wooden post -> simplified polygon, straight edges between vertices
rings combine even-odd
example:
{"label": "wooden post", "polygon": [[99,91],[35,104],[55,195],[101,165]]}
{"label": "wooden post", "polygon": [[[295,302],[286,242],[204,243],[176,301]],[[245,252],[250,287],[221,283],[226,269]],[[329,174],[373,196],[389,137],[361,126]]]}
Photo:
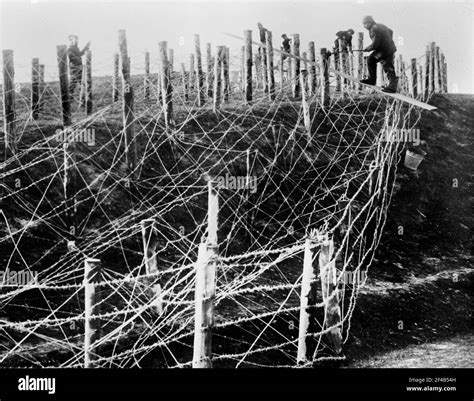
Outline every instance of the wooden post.
{"label": "wooden post", "polygon": [[190,76],[189,85],[190,90],[193,90],[195,87],[195,77],[194,58],[194,54],[190,54],[189,59],[190,63],[189,76]]}
{"label": "wooden post", "polygon": [[418,95],[418,73],[416,61],[417,61],[416,58],[412,58],[411,61],[411,72],[412,80],[411,93],[415,99]]}
{"label": "wooden post", "polygon": [[91,51],[87,50],[85,53],[85,97],[86,115],[92,114],[92,109],[93,105],[92,100],[92,76],[91,55]]}
{"label": "wooden post", "polygon": [[118,53],[114,53],[114,72],[112,86],[112,102],[114,102],[118,101],[119,95],[119,55]]}
{"label": "wooden post", "polygon": [[62,109],[63,125],[68,127],[71,123],[70,98],[69,92],[68,75],[67,58],[68,60],[67,51],[67,45],[57,45],[57,57],[59,73],[60,91],[61,97]]}
{"label": "wooden post", "polygon": [[433,93],[435,89],[435,43],[431,41],[430,46],[430,53],[429,62],[430,66],[429,73],[429,93]]}
{"label": "wooden post", "polygon": [[144,84],[144,97],[145,99],[149,99],[150,91],[150,54],[149,52],[145,52],[145,63]]}
{"label": "wooden post", "polygon": [[424,98],[425,102],[428,99],[430,91],[430,69],[431,71],[430,64],[430,47],[431,46],[427,45],[425,53],[425,75],[424,82],[425,80],[424,89]]}
{"label": "wooden post", "polygon": [[146,219],[141,221],[142,238],[144,253],[144,262],[146,275],[153,275],[157,277],[150,277],[146,284],[150,286],[147,292],[150,296],[152,300],[152,309],[161,315],[163,312],[163,304],[161,280],[157,275],[159,272],[156,254],[158,246],[158,241],[154,226],[155,222],[154,219]]}
{"label": "wooden post", "polygon": [[214,66],[214,87],[213,94],[214,92],[213,104],[213,108],[214,112],[216,112],[221,102],[222,92],[222,70],[223,60],[225,56],[225,46],[217,46],[216,55]]}
{"label": "wooden post", "polygon": [[292,87],[292,92],[293,98],[300,98],[300,81],[299,77],[300,75],[300,59],[299,61],[300,51],[300,43],[299,34],[293,34],[291,44],[291,54],[298,57],[292,57],[292,80],[293,78]]}
{"label": "wooden post", "polygon": [[418,94],[420,98],[423,98],[424,93],[423,78],[423,66],[420,64],[418,67],[418,81],[417,79],[418,85]]}
{"label": "wooden post", "polygon": [[39,106],[39,58],[32,58],[32,83],[31,106],[31,115],[34,120],[38,120]]}
{"label": "wooden post", "polygon": [[[168,59],[167,58],[167,41],[159,41],[160,65],[161,87],[162,101],[164,112],[165,123],[167,131],[173,126],[173,113],[172,96],[171,73]],[[189,84],[191,87],[192,80],[193,79],[189,79]]]}
{"label": "wooden post", "polygon": [[[383,72],[383,68],[381,63],[377,63],[376,83],[376,85],[380,87],[383,86],[384,81]],[[401,58],[401,55],[400,56]]]}
{"label": "wooden post", "polygon": [[252,30],[244,30],[245,44],[245,54],[246,58],[245,63],[246,67],[245,72],[246,79],[245,92],[246,101],[251,103],[252,99]]}
{"label": "wooden post", "polygon": [[320,65],[321,77],[321,103],[323,107],[329,104],[330,94],[329,70],[328,66],[329,60],[326,48],[321,48],[320,51],[321,67]]}
{"label": "wooden post", "polygon": [[17,149],[17,139],[15,129],[15,97],[14,74],[14,69],[13,50],[9,49],[7,50],[3,50],[2,54],[3,64],[3,103],[5,142],[5,148],[9,148],[13,154]]}
{"label": "wooden post", "polygon": [[327,233],[322,242],[319,257],[319,264],[322,290],[323,300],[325,303],[325,323],[323,327],[325,329],[333,327],[328,334],[328,337],[338,355],[342,349],[342,336],[340,324],[341,322],[341,313],[339,303],[339,296],[337,287],[335,261],[333,257],[334,249],[334,244],[332,239],[328,239]]}
{"label": "wooden post", "polygon": [[309,92],[310,96],[314,96],[316,94],[317,84],[316,66],[315,49],[315,45],[313,41],[310,41],[308,45],[309,61],[310,61],[309,72]]}
{"label": "wooden post", "polygon": [[169,56],[168,61],[169,68],[170,72],[170,75],[174,70],[174,50],[170,48],[168,51]]}
{"label": "wooden post", "polygon": [[206,78],[207,88],[207,95],[210,99],[213,95],[213,63],[211,49],[211,43],[207,43],[206,45],[207,55],[207,74]]}
{"label": "wooden post", "polygon": [[281,52],[280,55],[280,70],[279,68],[280,76],[280,92],[282,92],[283,94],[285,78],[284,75],[284,63],[285,57]]}
{"label": "wooden post", "polygon": [[127,47],[126,32],[125,30],[118,30],[119,40],[119,49],[121,57],[122,81],[123,105],[122,109],[123,119],[125,146],[125,155],[128,172],[128,174],[133,173],[133,177],[135,180],[137,172],[136,170],[137,150],[134,131],[134,95],[133,88],[130,81],[130,67]]}
{"label": "wooden post", "polygon": [[94,349],[94,345],[100,338],[102,334],[101,319],[100,320],[101,307],[100,290],[96,287],[96,283],[101,281],[102,275],[99,259],[88,258],[85,260],[84,269],[85,311],[85,333],[84,342],[85,358],[84,367],[87,368],[95,367],[94,363],[97,358],[97,354]]}
{"label": "wooden post", "polygon": [[[339,49],[338,53],[339,59],[339,71],[345,74],[347,71],[346,65],[347,63],[346,56],[347,56],[342,39],[338,40]],[[347,89],[347,82],[348,82],[346,78],[341,78],[341,91],[344,97],[344,94]]]}
{"label": "wooden post", "polygon": [[222,61],[222,68],[223,96],[223,100],[227,103],[229,99],[230,85],[229,63],[230,62],[229,51],[227,47],[224,47],[224,51]]}
{"label": "wooden post", "polygon": [[299,327],[297,360],[298,364],[307,362],[308,358],[307,345],[307,336],[311,318],[315,315],[311,308],[316,304],[317,291],[316,284],[317,273],[313,266],[314,253],[311,247],[313,243],[312,239],[306,238],[305,242],[304,253],[303,269],[300,302]]}
{"label": "wooden post", "polygon": [[39,67],[39,102],[38,100],[39,106],[39,111],[42,111],[44,107],[45,97],[45,87],[44,74],[45,68],[44,64],[40,64]]}
{"label": "wooden post", "polygon": [[272,40],[272,32],[266,30],[266,46],[265,53],[266,51],[267,84],[269,97],[270,101],[275,99],[275,84],[274,69],[273,71],[274,65],[274,60]]}
{"label": "wooden post", "polygon": [[203,75],[202,64],[200,44],[200,39],[199,34],[194,34],[195,42],[196,63],[197,71],[197,78],[196,85],[197,83],[198,101],[198,106],[202,106],[205,102],[204,95],[204,79]]}
{"label": "wooden post", "polygon": [[212,328],[214,324],[215,277],[216,271],[217,245],[218,213],[218,194],[216,188],[216,183],[210,180],[208,183],[208,235],[206,243],[201,243],[199,247],[198,259],[196,267],[195,308],[195,329],[193,355],[193,368],[212,368]]}
{"label": "wooden post", "polygon": [[181,63],[182,73],[182,78],[184,94],[185,101],[188,101],[189,99],[189,95],[188,84],[187,75],[185,69],[185,64],[183,63]]}
{"label": "wooden post", "polygon": [[444,54],[442,53],[441,52],[441,57],[442,75],[442,85],[443,93],[447,93],[447,66]]}
{"label": "wooden post", "polygon": [[241,64],[240,83],[240,88],[243,94],[245,90],[245,46],[242,46],[241,49]]}
{"label": "wooden post", "polygon": [[306,89],[305,80],[303,74],[300,74],[300,80],[301,92],[302,100],[303,116],[303,120],[307,137],[308,137],[308,143],[310,143],[311,139],[311,122],[309,106],[307,100]]}
{"label": "wooden post", "polygon": [[363,57],[364,62],[363,60],[363,75],[365,78],[368,74],[368,67],[367,63],[368,57],[369,56],[365,55]]}
{"label": "wooden post", "polygon": [[442,93],[442,68],[440,56],[440,51],[439,46],[435,46],[435,82],[436,92],[441,93]]}
{"label": "wooden post", "polygon": [[[364,77],[364,71],[363,44],[364,36],[363,32],[358,32],[358,43],[357,50],[358,48],[357,57],[357,76],[359,80],[363,79]],[[359,84],[357,89],[362,91],[362,86],[363,85]]]}
{"label": "wooden post", "polygon": [[256,84],[255,89],[258,90],[260,86],[260,81],[261,83],[262,79],[261,62],[260,57],[258,52],[254,54],[254,63],[253,63],[255,67],[255,82]]}
{"label": "wooden post", "polygon": [[269,92],[267,63],[268,59],[267,58],[266,41],[260,43],[259,50],[260,67],[262,80],[263,84],[264,93],[268,93]]}

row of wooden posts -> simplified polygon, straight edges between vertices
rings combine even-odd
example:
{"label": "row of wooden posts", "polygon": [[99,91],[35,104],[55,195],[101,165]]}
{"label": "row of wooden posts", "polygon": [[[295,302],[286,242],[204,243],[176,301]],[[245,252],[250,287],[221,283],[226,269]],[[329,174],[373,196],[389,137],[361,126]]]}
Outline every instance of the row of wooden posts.
{"label": "row of wooden posts", "polygon": [[[316,63],[315,45],[311,40],[308,44],[308,51],[301,54],[299,34],[292,35],[290,57],[279,51],[280,92],[284,89],[285,82],[290,82],[293,99],[299,99],[320,94],[323,106],[330,100],[329,81],[329,71],[331,67],[354,77],[363,78],[367,73],[367,64],[362,51],[364,35],[361,31],[357,35],[357,51],[355,55],[347,53],[340,40],[339,51],[330,57],[325,48],[320,49],[320,62]],[[185,101],[189,99],[190,90],[197,90],[197,105],[202,106],[207,102],[212,104],[214,110],[230,98],[230,50],[224,46],[216,46],[216,56],[212,56],[210,42],[206,46],[207,73],[204,75],[199,34],[194,36],[195,52],[190,55],[188,73],[183,62],[181,70]],[[412,57],[409,69],[400,54],[396,58],[396,72],[400,79],[400,87],[414,96],[426,99],[432,92],[447,93],[447,64],[444,54],[433,41],[427,46],[424,67]],[[241,47],[241,88],[248,102],[252,101],[254,85],[261,86],[271,101],[275,99],[274,51],[271,32],[267,30],[265,43],[252,42],[252,30],[244,31],[245,45]],[[130,137],[133,130],[133,91],[130,79],[130,60],[127,49],[125,31],[119,30],[119,52],[114,54],[114,69],[112,91],[113,102],[119,101],[121,80],[124,106],[124,124]],[[15,96],[13,50],[3,50],[3,86],[5,125],[5,143],[14,153],[17,145],[15,125]],[[159,42],[160,59],[159,80],[157,87],[158,102],[164,107],[164,118],[167,128],[173,127],[173,89],[172,84],[174,57],[173,49],[167,50],[167,42]],[[71,125],[71,108],[69,91],[67,45],[59,45],[57,51],[63,122],[65,127]],[[35,57],[32,62],[31,117],[36,120],[44,105],[44,65]],[[92,113],[92,79],[91,50],[86,51],[80,95],[80,103],[84,105],[86,114]],[[362,89],[357,83],[336,74],[336,93],[344,93],[345,88]],[[144,98],[150,98],[150,52],[145,52]],[[382,67],[378,64],[377,84],[381,85],[383,78]],[[259,51],[253,53],[252,47],[256,43]],[[407,70],[411,70],[411,81],[407,76]],[[255,76],[251,73],[255,66]]]}
{"label": "row of wooden posts", "polygon": [[[333,240],[326,235],[318,239],[309,236],[305,241],[300,306],[297,362],[303,364],[312,359],[307,348],[307,339],[309,335],[310,319],[315,318],[313,309],[316,302],[317,284],[316,280],[319,271],[321,279],[322,298],[325,303],[325,318],[328,327],[332,327],[328,334],[339,350],[342,348],[340,298],[333,293],[337,290]],[[195,296],[194,339],[192,367],[197,368],[212,368],[212,332],[215,320],[214,313],[216,274],[218,255],[218,222],[219,200],[218,187],[215,181],[209,180],[208,185],[208,220],[206,241],[200,243],[195,268],[196,275],[195,286]],[[98,283],[104,280],[99,259],[87,258],[84,266],[85,308],[85,336],[84,343],[85,359],[84,364],[86,368],[96,366],[96,361],[100,357],[95,344],[102,336],[101,307],[101,294]],[[147,273],[158,273],[155,247],[153,239],[155,227],[153,219],[142,220],[142,237],[144,249],[144,262]],[[167,300],[163,300],[161,283],[157,283],[149,293],[154,298],[151,304],[159,314],[163,313]],[[319,249],[319,262],[315,268],[313,260]]]}

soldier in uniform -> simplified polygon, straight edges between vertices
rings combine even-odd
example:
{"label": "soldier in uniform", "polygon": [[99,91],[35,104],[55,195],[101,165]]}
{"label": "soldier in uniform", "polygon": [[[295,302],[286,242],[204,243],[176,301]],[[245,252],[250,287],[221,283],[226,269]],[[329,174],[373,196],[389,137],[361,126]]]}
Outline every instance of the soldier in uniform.
{"label": "soldier in uniform", "polygon": [[349,29],[346,31],[339,31],[336,33],[336,37],[337,37],[334,43],[335,44],[334,48],[334,52],[337,53],[339,48],[339,39],[343,40],[342,41],[342,51],[344,52],[348,51],[348,52],[352,53],[352,38],[354,34],[354,30],[353,29]]}
{"label": "soldier in uniform", "polygon": [[383,91],[389,93],[395,93],[397,90],[398,80],[396,76],[394,65],[394,54],[397,49],[393,40],[393,31],[385,25],[377,23],[374,20],[371,16],[365,16],[362,21],[365,28],[369,30],[369,35],[372,40],[372,43],[364,49],[364,52],[372,52],[367,59],[368,74],[368,78],[360,81],[363,83],[370,85],[376,85],[376,73],[377,63],[381,63],[389,81],[388,85],[383,88]]}
{"label": "soldier in uniform", "polygon": [[78,46],[78,37],[75,35],[69,35],[68,39],[69,39],[68,55],[69,63],[69,76],[70,74],[69,88],[70,96],[73,97],[76,86],[80,85],[82,80],[82,57],[87,50],[88,50],[90,46],[90,42],[89,41],[81,51]]}

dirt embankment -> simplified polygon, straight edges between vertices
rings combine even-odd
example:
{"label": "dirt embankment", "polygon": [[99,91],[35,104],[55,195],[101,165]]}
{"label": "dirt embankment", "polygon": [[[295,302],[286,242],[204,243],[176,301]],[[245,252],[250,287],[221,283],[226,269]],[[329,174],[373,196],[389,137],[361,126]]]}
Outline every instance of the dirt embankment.
{"label": "dirt embankment", "polygon": [[[457,335],[472,332],[473,324],[474,297],[472,291],[474,279],[472,248],[473,243],[474,211],[473,171],[474,159],[474,95],[435,95],[429,102],[439,108],[433,112],[423,112],[419,125],[421,141],[426,141],[427,156],[416,172],[412,172],[401,163],[397,175],[397,188],[388,212],[388,218],[382,239],[368,276],[368,285],[363,290],[353,317],[350,338],[346,346],[347,366],[391,367],[431,367],[433,359],[438,349],[438,358],[444,359],[442,351],[456,345]],[[442,366],[467,367],[466,362],[469,358],[459,357],[447,362]],[[465,334],[460,342],[473,346],[473,337]],[[433,358],[421,358],[426,350]],[[395,359],[405,359],[397,363]]]}

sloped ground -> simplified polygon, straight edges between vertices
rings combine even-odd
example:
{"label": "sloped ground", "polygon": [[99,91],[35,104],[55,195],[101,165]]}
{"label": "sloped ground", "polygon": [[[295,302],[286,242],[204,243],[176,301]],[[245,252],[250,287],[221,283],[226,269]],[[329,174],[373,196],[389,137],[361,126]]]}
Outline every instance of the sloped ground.
{"label": "sloped ground", "polygon": [[[397,175],[398,189],[392,200],[384,233],[368,276],[368,281],[354,314],[349,341],[346,346],[347,365],[351,367],[472,367],[472,352],[474,338],[464,333],[472,333],[474,302],[472,290],[474,279],[472,248],[472,230],[474,226],[473,200],[474,200],[472,167],[474,163],[473,131],[474,123],[474,95],[435,95],[429,102],[440,109],[433,112],[424,112],[419,124],[421,140],[426,141],[427,156],[416,172],[409,171],[401,162]],[[455,354],[451,353],[455,348],[459,351]]]}

